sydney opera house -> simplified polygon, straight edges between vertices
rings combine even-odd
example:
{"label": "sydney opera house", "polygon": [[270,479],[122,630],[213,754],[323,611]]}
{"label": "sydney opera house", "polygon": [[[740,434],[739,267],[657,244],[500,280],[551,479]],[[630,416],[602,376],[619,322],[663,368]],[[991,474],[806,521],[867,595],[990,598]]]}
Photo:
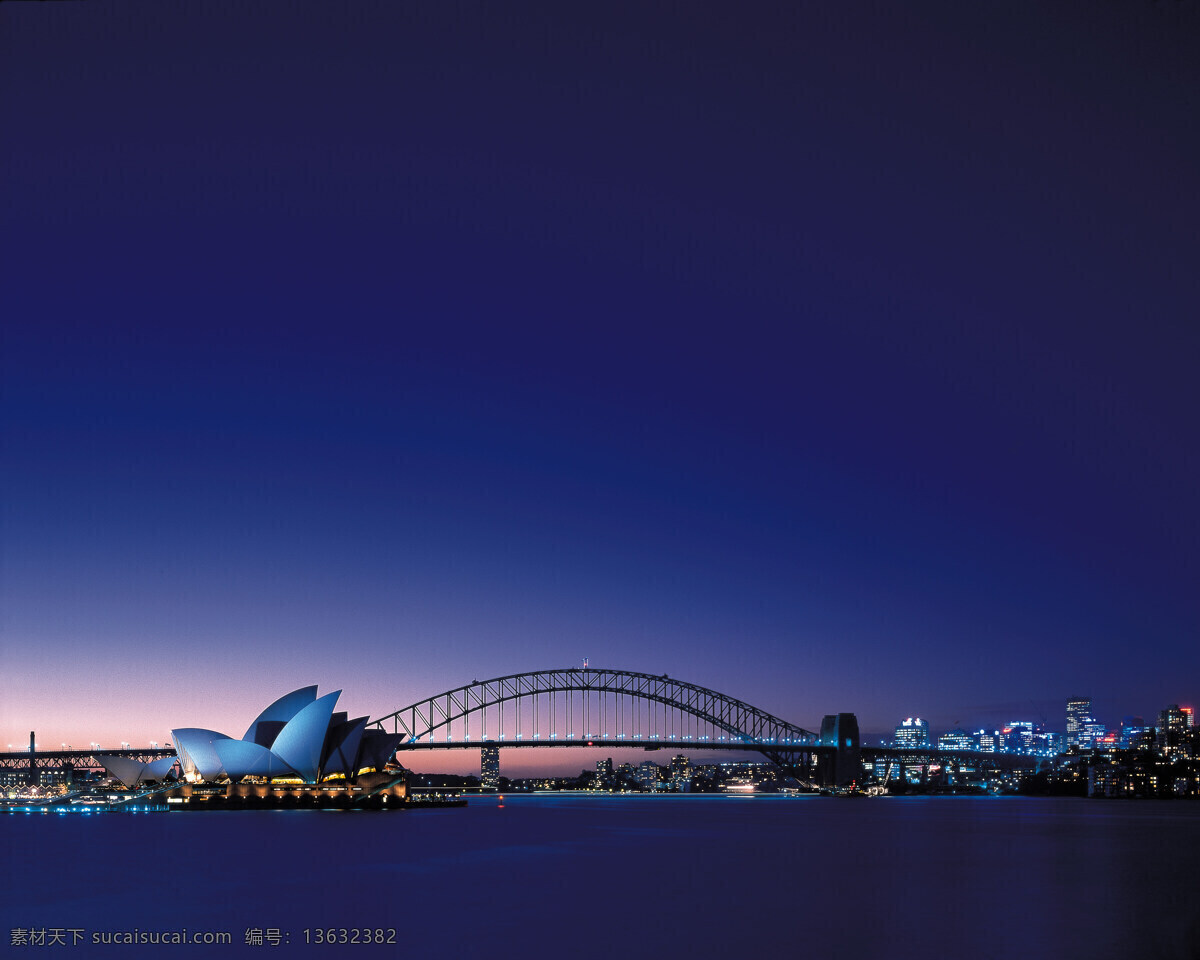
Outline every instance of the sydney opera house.
{"label": "sydney opera house", "polygon": [[403,803],[406,794],[402,771],[392,764],[403,735],[367,728],[369,717],[349,718],[346,712],[333,712],[341,690],[318,697],[316,685],[298,689],[276,700],[258,715],[240,740],[206,728],[181,728],[171,731],[178,756],[145,764],[117,757],[104,758],[108,772],[131,788],[140,782],[178,777],[178,784],[166,793],[167,802],[193,807],[246,806],[380,806],[391,800]]}

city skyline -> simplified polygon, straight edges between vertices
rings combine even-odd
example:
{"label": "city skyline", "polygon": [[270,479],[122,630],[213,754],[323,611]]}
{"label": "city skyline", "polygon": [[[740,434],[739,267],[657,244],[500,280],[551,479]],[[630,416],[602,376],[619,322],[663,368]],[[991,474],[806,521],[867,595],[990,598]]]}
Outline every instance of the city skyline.
{"label": "city skyline", "polygon": [[4,742],[164,742],[171,727],[240,729],[242,705],[309,684],[345,691],[350,714],[378,716],[471,680],[582,663],[663,674],[722,691],[814,731],[825,714],[855,712],[866,738],[919,715],[936,731],[1042,719],[1065,732],[1064,702],[1085,694],[1106,724],[1199,700],[1199,459],[1200,277],[1195,270],[1200,132],[1186,92],[1199,82],[1192,9],[817,11],[766,4],[753,19],[721,5],[621,10],[360,7],[350,15],[303,4],[284,19],[269,11],[2,4],[1,116],[11,144],[0,159],[5,281],[0,492]]}

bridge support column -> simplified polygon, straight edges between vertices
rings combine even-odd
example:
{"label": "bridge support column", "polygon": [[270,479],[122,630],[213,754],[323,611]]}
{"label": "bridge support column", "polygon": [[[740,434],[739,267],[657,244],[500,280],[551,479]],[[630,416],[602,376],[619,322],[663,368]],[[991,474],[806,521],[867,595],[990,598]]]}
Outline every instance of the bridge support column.
{"label": "bridge support column", "polygon": [[845,786],[862,779],[861,746],[856,715],[852,713],[840,713],[835,715],[827,715],[823,718],[820,738],[821,746],[834,748],[831,754],[827,750],[823,759],[832,758],[832,764],[823,764],[821,768],[821,786]]}

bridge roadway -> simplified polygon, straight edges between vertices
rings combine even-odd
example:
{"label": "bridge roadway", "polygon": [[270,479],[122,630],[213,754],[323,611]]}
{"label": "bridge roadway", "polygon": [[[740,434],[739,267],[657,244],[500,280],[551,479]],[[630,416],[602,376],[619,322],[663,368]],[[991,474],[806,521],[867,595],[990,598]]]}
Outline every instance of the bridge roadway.
{"label": "bridge roadway", "polygon": [[[400,745],[398,752],[455,749],[479,749],[487,747],[510,748],[582,748],[635,749],[649,752],[667,749],[685,749],[711,751],[729,750],[759,752],[776,747],[787,749],[790,745],[773,741],[743,741],[680,737],[665,737],[657,739],[597,735],[590,737],[576,735],[556,738],[526,739],[519,738],[406,741]],[[803,744],[805,750],[818,752],[827,748]]]}
{"label": "bridge roadway", "polygon": [[[685,749],[718,752],[727,750],[757,752],[776,746],[787,747],[786,743],[777,744],[773,741],[748,741],[700,739],[671,737],[654,740],[609,735],[587,737],[577,735],[573,737],[533,739],[478,739],[451,741],[409,741],[402,744],[397,752],[452,749],[569,747],[581,748],[638,749],[650,752],[665,749]],[[999,769],[1034,767],[1052,758],[1032,755],[978,751],[875,747],[863,746],[860,753],[864,762],[887,761],[902,761],[907,766],[950,762],[967,763],[991,762]],[[808,745],[804,749],[820,751],[834,748]]]}

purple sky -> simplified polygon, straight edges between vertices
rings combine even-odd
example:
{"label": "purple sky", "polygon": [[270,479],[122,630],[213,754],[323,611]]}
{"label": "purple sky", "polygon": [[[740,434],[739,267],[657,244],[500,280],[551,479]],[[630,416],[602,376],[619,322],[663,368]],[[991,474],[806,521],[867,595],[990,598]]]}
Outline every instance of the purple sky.
{"label": "purple sky", "polygon": [[[171,726],[210,726],[238,736],[263,704],[300,685],[342,688],[345,708],[375,716],[473,679],[579,663],[665,673],[727,692],[811,729],[826,712],[855,711],[869,733],[919,713],[938,730],[1044,716],[1061,730],[1066,697],[1089,694],[1106,722],[1199,699],[1200,270],[1197,8],[1182,4],[1035,9],[953,4],[922,6],[512,5],[297,4],[275,12],[233,4],[3,4],[0,8],[0,220],[3,226],[2,656],[2,742],[161,742]],[[575,768],[595,760],[541,753],[526,764]],[[470,769],[476,761],[448,753],[420,766]]]}

